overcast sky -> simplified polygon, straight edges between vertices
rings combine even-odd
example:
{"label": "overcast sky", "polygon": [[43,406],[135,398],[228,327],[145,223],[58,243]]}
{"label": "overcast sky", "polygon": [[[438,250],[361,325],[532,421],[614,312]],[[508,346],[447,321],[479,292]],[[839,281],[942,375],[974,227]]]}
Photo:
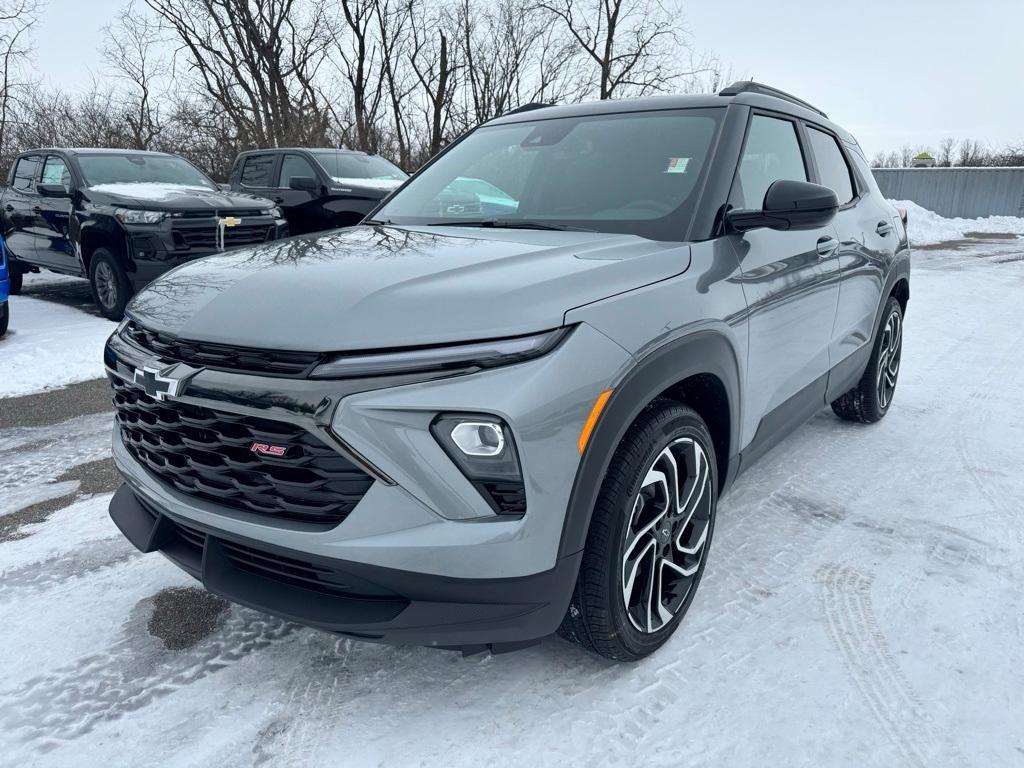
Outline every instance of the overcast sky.
{"label": "overcast sky", "polygon": [[[783,3],[758,0],[684,0],[685,17],[695,48],[710,50],[732,66],[734,72],[785,89],[818,106],[857,137],[868,154],[909,144],[933,145],[946,136],[976,138],[997,147],[1024,140],[1024,0],[787,0]],[[36,32],[37,65],[50,84],[72,90],[87,87],[92,77],[105,75],[97,50],[102,40],[101,28],[115,19],[126,0],[49,0],[48,11]]]}

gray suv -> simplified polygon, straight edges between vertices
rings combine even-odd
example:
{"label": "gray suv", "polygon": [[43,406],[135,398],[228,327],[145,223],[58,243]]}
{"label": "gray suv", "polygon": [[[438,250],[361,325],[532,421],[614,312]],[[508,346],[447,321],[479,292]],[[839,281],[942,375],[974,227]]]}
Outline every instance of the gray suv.
{"label": "gray suv", "polygon": [[[739,83],[718,94],[521,109],[473,129],[421,170],[358,226],[219,255],[177,268],[138,294],[104,352],[116,408],[114,458],[126,481],[109,506],[114,522],[139,550],[158,551],[228,600],[326,630],[370,641],[498,651],[519,648],[555,631],[612,660],[638,660],[671,637],[694,598],[710,549],[718,501],[744,469],[828,403],[841,419],[879,421],[891,405],[900,363],[902,321],[909,295],[909,247],[902,215],[882,198],[856,141],[816,108],[764,85]],[[451,193],[457,179],[482,180],[477,192]]]}

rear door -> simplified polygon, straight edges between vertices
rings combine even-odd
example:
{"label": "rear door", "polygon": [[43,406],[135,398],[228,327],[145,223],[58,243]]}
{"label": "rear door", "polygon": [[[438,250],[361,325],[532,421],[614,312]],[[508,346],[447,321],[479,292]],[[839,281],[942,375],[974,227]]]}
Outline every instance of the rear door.
{"label": "rear door", "polygon": [[43,156],[36,154],[22,156],[16,160],[10,185],[4,197],[4,218],[6,243],[9,254],[23,261],[35,263],[36,259],[35,245],[36,233],[39,220],[39,197],[35,189],[40,177]]}
{"label": "rear door", "polygon": [[[764,228],[729,236],[740,263],[741,282],[748,307],[749,346],[747,368],[747,407],[743,415],[743,441],[751,444],[743,459],[750,461],[823,405],[830,362],[829,351],[839,294],[838,239],[832,224],[812,230],[780,231]],[[754,112],[749,120],[745,142],[729,201],[732,208],[761,210],[766,190],[777,180],[814,180],[802,128],[796,120],[780,114]]]}
{"label": "rear door", "polygon": [[899,235],[892,211],[876,190],[872,192],[873,180],[862,178],[862,174],[871,175],[865,164],[863,174],[857,172],[856,156],[843,142],[826,130],[808,125],[810,143],[821,178],[820,183],[835,189],[841,205],[835,221],[840,241],[839,257],[842,276],[838,309],[832,349],[833,366],[838,368],[835,384],[841,391],[829,393],[838,395],[866,363],[874,333],[874,325],[886,277],[893,262],[898,245]]}
{"label": "rear door", "polygon": [[[82,269],[71,240],[70,233],[71,213],[72,203],[70,198],[53,198],[38,196],[36,202],[38,209],[38,224],[35,231],[35,245],[36,257],[39,262],[66,271],[78,272]],[[61,184],[69,193],[72,188],[72,177],[66,161],[58,155],[48,154],[44,159],[40,184]]]}
{"label": "rear door", "polygon": [[280,203],[275,181],[279,155],[274,153],[249,154],[241,160],[241,166],[238,170],[238,183],[240,191],[270,199]]}

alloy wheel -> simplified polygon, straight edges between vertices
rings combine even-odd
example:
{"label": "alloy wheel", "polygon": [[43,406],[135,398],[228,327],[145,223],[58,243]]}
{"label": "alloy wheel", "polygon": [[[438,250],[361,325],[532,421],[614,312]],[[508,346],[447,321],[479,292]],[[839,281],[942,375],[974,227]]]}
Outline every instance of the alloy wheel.
{"label": "alloy wheel", "polygon": [[691,438],[678,438],[663,449],[652,463],[634,500],[625,533],[621,561],[621,594],[630,621],[639,632],[653,633],[665,627],[682,608],[695,585],[706,550],[711,521],[713,498],[710,468],[707,455],[699,442]]}
{"label": "alloy wheel", "polygon": [[117,294],[118,290],[117,281],[112,268],[105,262],[100,262],[96,267],[95,277],[96,289],[98,297],[103,306],[109,309],[115,306],[118,298]]}
{"label": "alloy wheel", "polygon": [[883,331],[878,363],[876,387],[879,408],[884,411],[888,406],[892,399],[895,388],[900,365],[902,346],[902,318],[898,312],[894,311],[889,316]]}

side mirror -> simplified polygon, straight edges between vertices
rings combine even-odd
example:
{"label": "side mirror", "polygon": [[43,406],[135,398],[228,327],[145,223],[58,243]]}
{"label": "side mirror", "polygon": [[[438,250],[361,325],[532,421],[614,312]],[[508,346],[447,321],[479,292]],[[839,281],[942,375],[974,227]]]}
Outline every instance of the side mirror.
{"label": "side mirror", "polygon": [[726,213],[726,223],[732,232],[743,232],[758,228],[768,228],[782,231],[815,229],[827,225],[834,217],[839,207],[836,195],[830,188],[808,182],[791,180],[780,180],[773,183],[766,192],[762,210],[751,210],[735,209]]}
{"label": "side mirror", "polygon": [[50,198],[69,198],[71,194],[62,184],[44,183],[40,183],[36,185],[36,190],[39,195]]}
{"label": "side mirror", "polygon": [[231,185],[228,183],[218,183],[217,186],[221,192],[231,192]]}
{"label": "side mirror", "polygon": [[307,192],[315,196],[319,196],[320,186],[316,179],[312,177],[297,177],[290,177],[289,184],[289,188],[293,190]]}

